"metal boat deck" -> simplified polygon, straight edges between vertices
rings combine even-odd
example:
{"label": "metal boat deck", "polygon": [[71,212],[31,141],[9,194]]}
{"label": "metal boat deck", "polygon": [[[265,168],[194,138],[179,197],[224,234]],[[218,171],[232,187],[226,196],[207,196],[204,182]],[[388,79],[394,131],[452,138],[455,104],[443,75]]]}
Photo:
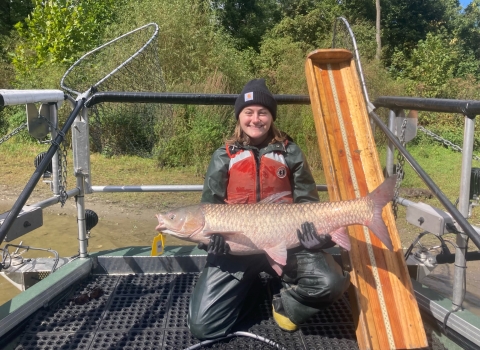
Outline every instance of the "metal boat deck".
{"label": "metal boat deck", "polygon": [[[48,349],[124,349],[133,350],[174,349],[352,349],[358,349],[355,332],[355,325],[350,308],[347,294],[301,326],[299,331],[291,333],[280,330],[273,321],[271,307],[271,288],[273,279],[266,274],[262,276],[263,289],[249,318],[232,331],[248,332],[264,339],[242,336],[236,336],[204,344],[192,336],[187,326],[187,318],[189,299],[205,259],[205,254],[193,247],[169,247],[163,256],[149,257],[149,247],[136,247],[102,254],[92,254],[91,259],[77,259],[63,266],[53,275],[47,277],[27,290],[31,295],[15,297],[9,307],[17,311],[9,315],[23,315],[36,310],[27,320],[10,331],[5,349],[27,350]],[[430,349],[444,350],[444,346],[429,334]],[[1,322],[13,321],[7,316]]]}
{"label": "metal boat deck", "polygon": [[[190,333],[187,327],[188,302],[199,273],[179,273],[181,274],[131,275],[122,276],[92,275],[75,287],[69,295],[58,302],[41,309],[34,314],[15,348],[20,350],[51,349],[184,349],[199,343]],[[273,341],[286,349],[357,349],[354,325],[346,298],[343,298],[301,327],[300,331],[292,333],[284,332],[274,325],[271,312],[271,300],[265,292],[248,323],[242,325],[239,330],[247,331]],[[256,339],[245,337],[232,337],[232,338],[199,348],[232,349],[273,349],[277,348]],[[102,290],[104,294],[96,298],[82,300],[82,296],[93,290]],[[268,285],[268,277],[261,279]]]}

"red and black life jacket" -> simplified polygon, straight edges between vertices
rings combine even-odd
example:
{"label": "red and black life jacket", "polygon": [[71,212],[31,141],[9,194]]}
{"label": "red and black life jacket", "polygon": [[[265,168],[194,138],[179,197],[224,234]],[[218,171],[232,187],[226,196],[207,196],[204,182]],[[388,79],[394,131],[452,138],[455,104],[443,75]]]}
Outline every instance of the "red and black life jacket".
{"label": "red and black life jacket", "polygon": [[[292,190],[290,178],[291,174],[284,156],[282,152],[276,151],[269,152],[261,156],[257,165],[253,151],[235,148],[235,150],[228,145],[226,147],[227,153],[230,158],[226,202],[231,204],[236,203],[255,203],[273,194],[285,191],[292,193]],[[293,197],[291,193],[289,196],[281,197],[288,202],[293,202]]]}

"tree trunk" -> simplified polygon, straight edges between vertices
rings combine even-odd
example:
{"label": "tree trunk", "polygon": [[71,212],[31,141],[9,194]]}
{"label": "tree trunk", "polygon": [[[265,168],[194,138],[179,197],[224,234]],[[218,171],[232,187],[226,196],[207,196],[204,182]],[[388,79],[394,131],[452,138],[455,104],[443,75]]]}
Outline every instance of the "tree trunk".
{"label": "tree trunk", "polygon": [[376,40],[377,46],[376,55],[376,59],[379,60],[381,59],[381,54],[382,50],[381,43],[381,27],[380,23],[381,17],[381,13],[380,0],[376,0]]}

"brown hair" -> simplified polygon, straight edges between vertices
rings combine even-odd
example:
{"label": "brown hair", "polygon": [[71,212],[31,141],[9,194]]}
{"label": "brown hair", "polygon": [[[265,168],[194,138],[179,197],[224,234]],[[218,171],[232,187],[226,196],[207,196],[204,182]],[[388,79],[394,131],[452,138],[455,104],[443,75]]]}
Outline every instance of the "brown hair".
{"label": "brown hair", "polygon": [[[248,135],[241,129],[240,122],[237,121],[233,135],[229,138],[226,139],[225,143],[228,145],[234,145],[235,143],[239,143],[243,145],[250,145],[250,139]],[[273,121],[269,130],[268,135],[271,139],[269,144],[277,142],[283,142],[287,139],[287,135],[281,131],[275,126]]]}

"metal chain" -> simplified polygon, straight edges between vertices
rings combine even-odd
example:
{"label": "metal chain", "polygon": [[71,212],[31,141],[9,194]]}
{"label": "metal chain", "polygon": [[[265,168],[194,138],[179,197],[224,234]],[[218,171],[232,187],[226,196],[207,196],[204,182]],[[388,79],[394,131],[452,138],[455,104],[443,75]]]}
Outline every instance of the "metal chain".
{"label": "metal chain", "polygon": [[63,208],[67,199],[68,199],[67,190],[67,148],[65,142],[63,142],[63,152],[60,154],[59,152],[59,164],[60,186],[59,184],[60,199],[61,207]]}
{"label": "metal chain", "polygon": [[[418,128],[420,130],[429,136],[449,147],[452,149],[461,153],[463,152],[463,150],[460,146],[456,145],[427,129],[422,126],[419,125]],[[478,161],[480,161],[480,157],[476,156],[477,155],[472,155],[472,158]]]}
{"label": "metal chain", "polygon": [[[59,144],[58,163],[59,188],[59,190],[61,207],[63,208],[68,197],[67,192],[67,148],[65,142],[62,142],[63,150]],[[57,133],[62,133],[56,126],[51,123],[49,119],[41,115],[38,115],[42,118],[45,119],[51,128],[57,131]],[[53,140],[50,140],[50,143],[53,143]]]}
{"label": "metal chain", "polygon": [[4,142],[11,138],[12,137],[19,133],[24,129],[27,127],[27,123],[25,122],[15,129],[9,134],[5,135],[4,137],[0,138],[0,145]]}
{"label": "metal chain", "polygon": [[[395,172],[397,176],[397,179],[395,187],[393,202],[393,211],[395,220],[397,219],[398,209],[398,204],[399,192],[400,186],[404,176],[404,171],[405,159],[403,155],[398,151],[397,156],[397,162]],[[404,148],[406,144],[405,139],[405,135],[407,122],[407,118],[404,118],[401,128],[401,133],[399,139]]]}

